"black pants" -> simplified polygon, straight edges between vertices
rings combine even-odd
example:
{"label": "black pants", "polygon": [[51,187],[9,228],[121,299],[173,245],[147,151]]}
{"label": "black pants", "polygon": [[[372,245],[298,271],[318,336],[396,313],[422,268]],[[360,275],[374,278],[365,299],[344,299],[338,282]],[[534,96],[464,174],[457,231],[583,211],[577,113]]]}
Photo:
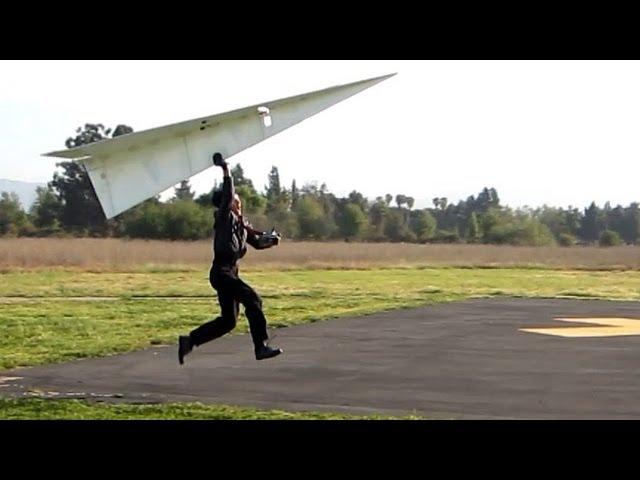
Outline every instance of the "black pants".
{"label": "black pants", "polygon": [[192,343],[197,346],[222,336],[235,328],[239,312],[239,304],[244,305],[254,346],[257,347],[261,345],[268,339],[266,319],[262,310],[262,301],[258,294],[247,284],[238,277],[238,266],[219,266],[213,265],[210,272],[210,282],[213,288],[217,291],[219,303],[221,308],[221,315],[215,319],[202,325],[190,333]]}

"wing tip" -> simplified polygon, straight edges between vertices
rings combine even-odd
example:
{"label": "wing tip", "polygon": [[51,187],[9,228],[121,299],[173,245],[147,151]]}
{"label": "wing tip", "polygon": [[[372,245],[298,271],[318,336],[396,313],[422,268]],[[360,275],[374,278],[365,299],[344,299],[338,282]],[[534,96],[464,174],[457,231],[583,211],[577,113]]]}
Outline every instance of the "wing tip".
{"label": "wing tip", "polygon": [[350,84],[342,85],[339,86],[347,86],[361,84],[369,84],[373,85],[377,84],[397,75],[397,71],[393,73],[387,74],[379,76],[369,78],[357,81]]}
{"label": "wing tip", "polygon": [[55,152],[51,152],[45,153],[40,154],[40,156],[45,157],[56,157],[59,152],[53,151]]}
{"label": "wing tip", "polygon": [[70,155],[71,150],[62,150],[60,151],[55,151],[41,154],[40,156],[45,157],[51,157],[69,159],[74,160],[78,160],[85,159],[91,156],[85,153],[83,154],[79,153],[75,156],[72,152]]}
{"label": "wing tip", "polygon": [[383,81],[392,77],[396,76],[398,73],[399,72],[395,72],[391,73],[383,75],[369,79],[371,81],[380,80],[378,81]]}

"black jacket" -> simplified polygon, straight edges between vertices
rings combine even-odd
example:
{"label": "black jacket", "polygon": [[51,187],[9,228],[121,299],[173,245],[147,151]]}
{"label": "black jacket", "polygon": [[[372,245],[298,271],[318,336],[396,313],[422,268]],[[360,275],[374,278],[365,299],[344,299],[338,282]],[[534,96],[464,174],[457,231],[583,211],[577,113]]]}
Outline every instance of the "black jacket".
{"label": "black jacket", "polygon": [[220,205],[215,215],[214,234],[214,257],[213,264],[223,266],[235,265],[246,253],[248,243],[257,249],[265,249],[274,245],[271,239],[263,231],[259,234],[249,233],[242,223],[242,219],[232,212],[230,208],[235,192],[232,178],[225,176],[223,180],[222,197]]}

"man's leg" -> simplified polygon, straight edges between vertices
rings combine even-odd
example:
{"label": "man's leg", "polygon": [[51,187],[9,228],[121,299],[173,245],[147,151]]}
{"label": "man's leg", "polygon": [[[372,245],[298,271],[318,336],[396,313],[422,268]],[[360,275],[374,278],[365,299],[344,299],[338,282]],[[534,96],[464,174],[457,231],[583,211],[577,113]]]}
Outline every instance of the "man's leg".
{"label": "man's leg", "polygon": [[238,278],[234,280],[234,293],[237,300],[244,305],[246,315],[248,320],[257,360],[273,357],[283,352],[278,348],[273,348],[265,345],[266,340],[268,340],[267,326],[267,322],[262,309],[262,301],[258,294],[247,284]]}
{"label": "man's leg", "polygon": [[224,335],[234,329],[237,321],[238,307],[232,292],[220,291],[218,293],[219,302],[221,309],[221,315],[215,319],[202,325],[194,330],[189,335],[194,346],[199,346]]}
{"label": "man's leg", "polygon": [[183,363],[184,356],[188,354],[194,346],[199,346],[224,335],[235,328],[239,311],[239,306],[234,296],[233,290],[223,288],[218,289],[218,298],[221,309],[221,315],[215,319],[202,325],[194,330],[187,336],[180,337],[179,342],[179,363]]}

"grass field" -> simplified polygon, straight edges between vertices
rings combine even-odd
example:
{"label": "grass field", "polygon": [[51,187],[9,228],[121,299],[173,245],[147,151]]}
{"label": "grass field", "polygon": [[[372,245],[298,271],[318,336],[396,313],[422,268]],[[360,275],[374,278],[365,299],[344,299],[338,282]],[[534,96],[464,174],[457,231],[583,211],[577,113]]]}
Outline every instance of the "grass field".
{"label": "grass field", "polygon": [[264,410],[216,405],[205,405],[197,403],[149,404],[144,405],[130,404],[91,403],[77,400],[13,399],[0,399],[0,419],[9,420],[24,420],[28,419],[51,420],[202,420],[367,420],[412,420],[422,418],[415,415],[400,417],[393,417],[377,415],[360,416],[332,413],[308,412],[288,412],[276,410]]}
{"label": "grass field", "polygon": [[[218,308],[214,293],[208,283],[208,255],[206,261],[151,265],[136,261],[101,266],[94,262],[70,267],[33,265],[5,266],[0,276],[0,371],[12,368],[121,353],[160,344],[175,344],[177,337],[216,315]],[[309,268],[305,260],[278,270],[274,264],[260,264],[253,261],[261,256],[252,252],[242,275],[262,296],[270,327],[275,328],[327,319],[478,297],[501,296],[587,298],[640,301],[640,272],[631,261],[616,259],[620,264],[601,258],[589,267],[578,265],[572,269],[561,269],[554,265],[520,268],[506,262],[504,268],[476,268],[448,266],[426,267],[419,261],[407,261],[404,267],[365,268],[376,264],[376,260],[363,255],[363,263],[356,269],[350,269],[338,259],[329,261],[332,269]],[[156,405],[98,405],[85,402],[32,399],[0,400],[0,418],[348,418],[310,412],[297,414],[194,404]],[[242,315],[235,334],[249,330]],[[383,257],[380,262],[393,265]]]}

